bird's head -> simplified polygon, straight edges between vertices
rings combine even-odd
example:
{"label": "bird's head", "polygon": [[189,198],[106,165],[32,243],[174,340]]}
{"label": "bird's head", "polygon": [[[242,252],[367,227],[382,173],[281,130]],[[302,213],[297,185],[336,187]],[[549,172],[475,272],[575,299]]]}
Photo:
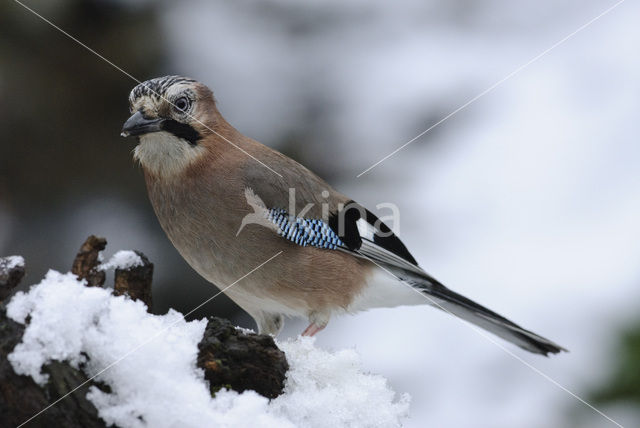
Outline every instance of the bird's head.
{"label": "bird's head", "polygon": [[140,161],[143,167],[157,174],[165,175],[178,172],[204,152],[200,142],[216,128],[221,117],[216,109],[214,97],[210,89],[203,84],[192,79],[180,76],[166,76],[149,80],[138,85],[130,92],[129,101],[131,116],[124,124],[121,135],[125,137],[133,136],[138,137],[139,143],[134,151],[134,157]]}

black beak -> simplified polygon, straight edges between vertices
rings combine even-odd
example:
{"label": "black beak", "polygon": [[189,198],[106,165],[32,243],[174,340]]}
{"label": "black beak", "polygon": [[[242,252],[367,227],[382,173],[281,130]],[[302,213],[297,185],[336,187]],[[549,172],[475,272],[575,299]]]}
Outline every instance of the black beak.
{"label": "black beak", "polygon": [[160,118],[154,119],[146,119],[141,112],[137,111],[125,122],[122,129],[121,136],[126,137],[143,135],[149,133],[157,132],[162,130],[161,126],[164,120]]}

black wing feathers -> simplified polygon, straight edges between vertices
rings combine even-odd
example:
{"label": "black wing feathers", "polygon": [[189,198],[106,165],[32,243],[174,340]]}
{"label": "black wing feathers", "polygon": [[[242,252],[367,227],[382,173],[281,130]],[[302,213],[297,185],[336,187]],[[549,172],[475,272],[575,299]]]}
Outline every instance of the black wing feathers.
{"label": "black wing feathers", "polygon": [[373,235],[373,242],[378,246],[398,256],[411,264],[417,266],[417,262],[402,242],[391,230],[388,226],[381,221],[378,217],[362,206],[353,201],[349,201],[342,210],[332,215],[329,219],[329,225],[333,231],[337,234],[350,251],[356,251],[360,249],[362,245],[362,239],[358,227],[357,222],[361,219],[367,222],[375,231]]}
{"label": "black wing feathers", "polygon": [[361,246],[362,240],[357,227],[357,222],[361,217],[360,206],[353,201],[349,201],[342,210],[331,215],[329,219],[329,226],[339,237],[349,250],[354,251],[358,250]]}

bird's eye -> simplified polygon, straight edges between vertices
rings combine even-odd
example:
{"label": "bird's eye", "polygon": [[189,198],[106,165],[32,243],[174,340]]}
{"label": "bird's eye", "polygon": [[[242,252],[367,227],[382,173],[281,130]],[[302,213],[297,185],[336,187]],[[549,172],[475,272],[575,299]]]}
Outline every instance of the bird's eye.
{"label": "bird's eye", "polygon": [[179,97],[174,103],[174,108],[180,112],[184,112],[188,109],[189,105],[189,100],[185,97]]}

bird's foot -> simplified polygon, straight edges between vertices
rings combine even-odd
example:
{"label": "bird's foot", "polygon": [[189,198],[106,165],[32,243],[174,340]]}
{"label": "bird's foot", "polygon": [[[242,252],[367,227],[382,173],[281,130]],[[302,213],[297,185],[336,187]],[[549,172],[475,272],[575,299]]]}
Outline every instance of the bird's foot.
{"label": "bird's foot", "polygon": [[324,329],[325,325],[318,325],[314,323],[312,323],[303,331],[302,336],[307,336],[311,337],[313,336],[320,331]]}

